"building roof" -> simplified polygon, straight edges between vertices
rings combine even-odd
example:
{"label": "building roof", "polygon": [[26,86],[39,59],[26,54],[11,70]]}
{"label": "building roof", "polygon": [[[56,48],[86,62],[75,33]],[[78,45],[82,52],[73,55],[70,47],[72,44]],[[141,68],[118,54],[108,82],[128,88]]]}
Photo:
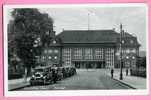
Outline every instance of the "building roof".
{"label": "building roof", "polygon": [[[117,41],[117,39],[120,35],[120,34],[113,30],[66,30],[62,32],[56,37],[62,38],[61,39],[63,44],[64,43],[113,43]],[[127,37],[133,37],[133,36],[127,33],[125,33],[124,36]]]}

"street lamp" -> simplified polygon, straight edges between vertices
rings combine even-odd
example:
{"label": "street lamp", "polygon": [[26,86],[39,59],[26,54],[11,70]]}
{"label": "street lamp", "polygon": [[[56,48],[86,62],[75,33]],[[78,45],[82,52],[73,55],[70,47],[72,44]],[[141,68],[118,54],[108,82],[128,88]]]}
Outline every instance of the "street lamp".
{"label": "street lamp", "polygon": [[118,79],[123,80],[122,65],[123,67],[122,60],[122,30],[123,32],[122,28],[122,24],[120,24],[120,78]]}

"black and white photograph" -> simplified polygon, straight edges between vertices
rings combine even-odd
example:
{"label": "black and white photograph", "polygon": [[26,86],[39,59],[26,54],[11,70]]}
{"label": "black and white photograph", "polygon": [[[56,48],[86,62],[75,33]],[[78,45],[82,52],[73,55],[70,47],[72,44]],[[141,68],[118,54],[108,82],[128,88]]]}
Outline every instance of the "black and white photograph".
{"label": "black and white photograph", "polygon": [[122,94],[127,95],[144,95],[148,93],[148,79],[147,53],[148,55],[147,46],[148,25],[147,18],[147,7],[144,3],[137,4],[71,4],[31,5],[4,5],[3,9],[4,39],[4,87],[5,95],[18,96],[33,96],[72,95],[118,95]]}

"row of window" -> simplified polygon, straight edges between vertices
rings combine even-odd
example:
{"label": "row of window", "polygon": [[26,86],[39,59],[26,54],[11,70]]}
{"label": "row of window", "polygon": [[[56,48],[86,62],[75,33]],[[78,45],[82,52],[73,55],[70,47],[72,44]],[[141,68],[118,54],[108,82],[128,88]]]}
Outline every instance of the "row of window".
{"label": "row of window", "polygon": [[[105,56],[106,60],[105,58],[107,66],[114,66],[114,49],[112,48],[107,48],[105,51]],[[65,48],[64,50],[63,48],[63,55],[62,53],[64,64],[71,64],[71,50],[73,49],[69,48]],[[93,54],[92,48],[85,48],[84,51],[84,59],[93,59]],[[97,50],[96,48],[94,52],[95,54],[94,58],[95,57],[97,59],[103,59],[104,52],[103,48],[97,48]],[[74,56],[73,54],[74,59],[82,59],[83,55],[82,57],[82,48],[75,48],[74,51]]]}
{"label": "row of window", "polygon": [[[122,39],[122,44],[124,44],[129,41],[123,40]],[[134,42],[134,40],[130,40],[130,43],[133,44]]]}
{"label": "row of window", "polygon": [[[84,53],[84,58],[87,59],[93,59],[93,53],[92,48],[88,48],[84,49],[84,52],[82,50],[82,48],[75,48],[73,52],[73,57],[76,59],[82,59],[83,55],[83,53]],[[95,48],[94,54],[94,58],[97,59],[103,59],[104,55],[104,53],[103,48],[97,48],[96,50]],[[71,48],[69,49],[70,48],[66,49],[63,49],[63,56],[70,56],[71,54]],[[114,49],[106,49],[107,51],[110,50],[110,52],[106,52],[106,55],[108,53],[109,54],[113,53],[112,54],[114,53]]]}
{"label": "row of window", "polygon": [[63,50],[63,54],[62,54],[64,65],[71,65],[71,48],[64,48]]}
{"label": "row of window", "polygon": [[[122,53],[124,54],[135,53],[136,53],[136,49],[135,48],[131,49],[127,48],[129,49],[122,49]],[[117,52],[120,52],[120,49],[118,49]]]}
{"label": "row of window", "polygon": [[[84,57],[84,59],[93,59],[93,49],[91,48],[84,48],[86,49],[79,48],[75,48],[73,53],[75,53],[73,55],[74,59],[82,59],[83,55]],[[94,58],[97,59],[103,59],[103,48],[98,48],[94,50]]]}
{"label": "row of window", "polygon": [[102,55],[104,55],[103,48],[97,48],[95,51],[95,59],[103,59],[104,56]]}
{"label": "row of window", "polygon": [[127,67],[136,67],[136,61],[134,60],[130,61],[125,61],[124,66]]}
{"label": "row of window", "polygon": [[54,53],[58,53],[60,51],[56,49],[54,50],[50,49],[46,49],[45,48],[44,53],[46,54],[50,53],[48,54]]}
{"label": "row of window", "polygon": [[115,66],[114,65],[114,49],[112,48],[107,48],[105,51],[105,56],[106,66],[111,67]]}
{"label": "row of window", "polygon": [[58,56],[53,56],[55,57],[49,56],[42,56],[41,59],[43,60],[50,59],[48,60],[55,59],[57,60],[58,58]]}
{"label": "row of window", "polygon": [[75,48],[74,51],[74,56],[73,54],[74,58],[75,59],[82,59],[82,48]]}

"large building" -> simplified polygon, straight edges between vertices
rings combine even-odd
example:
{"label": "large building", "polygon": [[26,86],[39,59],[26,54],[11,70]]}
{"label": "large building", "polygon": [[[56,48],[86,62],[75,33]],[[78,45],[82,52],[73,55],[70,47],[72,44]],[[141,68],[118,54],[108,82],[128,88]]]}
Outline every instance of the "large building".
{"label": "large building", "polygon": [[74,66],[77,68],[113,68],[118,67],[122,64],[123,67],[136,67],[136,62],[139,55],[139,49],[140,45],[137,40],[137,37],[134,36],[128,33],[123,31],[121,26],[121,32],[119,33],[114,30],[65,30],[59,34],[58,35],[54,35],[50,34],[53,36],[52,39],[50,39],[49,43],[45,44],[45,46],[41,56],[40,57],[39,61],[47,65],[52,64],[56,64],[59,66]]}

